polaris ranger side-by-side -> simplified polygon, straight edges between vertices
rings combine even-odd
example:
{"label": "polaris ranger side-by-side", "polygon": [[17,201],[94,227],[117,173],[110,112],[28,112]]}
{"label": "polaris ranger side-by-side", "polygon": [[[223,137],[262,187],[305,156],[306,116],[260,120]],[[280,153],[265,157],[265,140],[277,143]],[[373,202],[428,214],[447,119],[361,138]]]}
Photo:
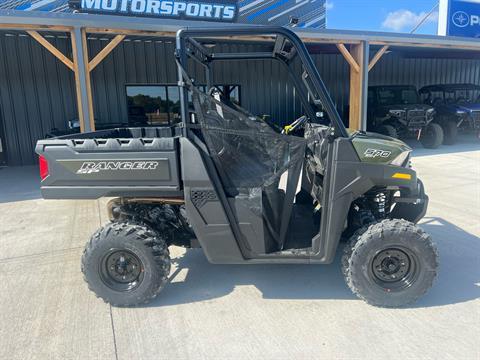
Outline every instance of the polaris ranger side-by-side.
{"label": "polaris ranger side-by-side", "polygon": [[444,137],[442,126],[434,122],[435,109],[430,105],[421,103],[417,90],[414,86],[406,85],[389,85],[387,86],[372,86],[368,88],[368,113],[367,117],[368,129],[389,136],[397,138],[405,138],[411,136],[417,137],[425,148],[436,148],[441,145]]}
{"label": "polaris ranger side-by-side", "polygon": [[[38,141],[36,150],[40,157],[42,195],[48,199],[96,199],[103,196],[114,197],[108,205],[111,221],[96,232],[86,246],[82,260],[82,270],[89,288],[105,301],[118,306],[138,305],[153,300],[166,284],[170,269],[169,246],[201,247],[210,262],[222,264],[329,264],[333,262],[342,238],[348,238],[341,262],[347,284],[356,295],[373,305],[395,307],[413,302],[427,291],[436,276],[437,253],[429,235],[415,225],[425,214],[428,202],[422,183],[410,165],[410,148],[401,141],[385,136],[360,131],[352,132],[345,128],[304,44],[292,31],[280,27],[236,27],[219,29],[186,29],[178,32],[176,54],[181,92],[182,123],[172,127],[114,129]],[[302,104],[302,115],[287,126],[277,126],[249,113],[212,86],[212,75],[218,63],[234,65],[242,61],[276,61],[285,69]],[[246,36],[263,42],[262,50],[238,53],[235,46],[227,53],[217,43],[226,39],[240,39]],[[195,62],[205,69],[208,90],[204,93],[196,84],[189,72]]]}
{"label": "polaris ranger side-by-side", "polygon": [[480,139],[480,86],[472,84],[443,84],[441,85],[432,85],[421,88],[419,92],[424,99],[424,103],[434,107],[436,112],[434,121],[442,127],[444,134],[444,144],[451,145],[457,141],[458,129],[474,131]]}

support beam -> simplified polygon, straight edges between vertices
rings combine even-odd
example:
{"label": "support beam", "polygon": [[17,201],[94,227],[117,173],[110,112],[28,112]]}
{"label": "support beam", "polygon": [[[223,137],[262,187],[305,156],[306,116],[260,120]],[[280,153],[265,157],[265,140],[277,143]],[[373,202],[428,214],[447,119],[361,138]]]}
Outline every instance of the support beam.
{"label": "support beam", "polygon": [[385,45],[379,50],[377,52],[372,59],[368,65],[368,71],[370,71],[376,64],[386,52],[389,48],[389,46]]}
{"label": "support beam", "polygon": [[47,31],[64,32],[68,33],[71,29],[71,27],[67,26],[42,25],[22,24],[4,24],[0,23],[0,30],[13,30],[24,31],[28,30]]}
{"label": "support beam", "polygon": [[74,66],[72,61],[68,58],[52,44],[36,31],[32,30],[27,30],[26,32],[44,47],[59,60],[64,64],[70,69],[73,71],[74,70]]}
{"label": "support beam", "polygon": [[[356,72],[359,72],[360,70],[359,64],[358,63],[352,55],[347,49],[344,44],[340,43],[335,45],[337,46],[337,47],[345,59],[349,64],[352,69]],[[354,46],[358,46],[356,45],[351,45]]]}
{"label": "support beam", "polygon": [[359,45],[352,45],[349,53],[352,57],[354,61],[358,66],[358,70],[350,63],[350,86],[349,119],[349,128],[355,130],[364,130],[366,126],[366,87],[368,80],[368,59],[366,56],[368,52],[368,42],[363,42]]}
{"label": "support beam", "polygon": [[81,132],[95,131],[95,126],[93,112],[93,107],[91,87],[90,76],[88,69],[88,55],[86,35],[85,30],[81,28],[75,27],[71,34],[72,46],[74,62],[75,79],[77,98],[77,103],[79,115],[79,119]]}
{"label": "support beam", "polygon": [[110,41],[93,59],[89,62],[88,67],[89,72],[91,72],[100,62],[104,60],[106,56],[112,52],[115,48],[119,44],[123,41],[126,36],[124,35],[118,35]]}
{"label": "support beam", "polygon": [[361,102],[362,100],[361,107],[360,130],[367,131],[367,121],[368,99],[369,73],[370,45],[368,41],[363,41],[361,45],[363,50],[363,63],[361,63],[360,68],[362,79],[361,78],[362,87]]}

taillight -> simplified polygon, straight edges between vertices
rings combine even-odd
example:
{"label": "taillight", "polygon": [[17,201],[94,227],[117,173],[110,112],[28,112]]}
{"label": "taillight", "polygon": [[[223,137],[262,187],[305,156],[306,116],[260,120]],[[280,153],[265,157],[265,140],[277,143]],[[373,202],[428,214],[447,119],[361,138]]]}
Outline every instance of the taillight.
{"label": "taillight", "polygon": [[42,156],[40,154],[39,159],[39,167],[40,175],[42,182],[49,174],[48,161]]}

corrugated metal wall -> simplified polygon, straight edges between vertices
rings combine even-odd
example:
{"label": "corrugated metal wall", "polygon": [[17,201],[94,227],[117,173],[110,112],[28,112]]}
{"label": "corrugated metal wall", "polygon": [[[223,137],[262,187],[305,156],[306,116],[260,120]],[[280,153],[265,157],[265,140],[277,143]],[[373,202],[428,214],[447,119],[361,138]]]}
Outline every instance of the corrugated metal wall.
{"label": "corrugated metal wall", "polygon": [[417,86],[417,88],[436,83],[471,83],[480,84],[480,60],[477,56],[475,59],[450,59],[428,58],[404,58],[397,56],[393,52],[385,55],[375,66],[369,74],[369,85],[399,84],[411,84]]}
{"label": "corrugated metal wall", "polygon": [[[37,139],[42,138],[52,127],[65,128],[65,121],[77,117],[75,88],[73,73],[40,45],[27,36],[12,35],[0,32],[0,110],[3,120],[6,152],[8,165],[23,165],[35,163],[34,148]],[[58,48],[66,53],[69,53],[69,40],[64,38],[50,39]]]}
{"label": "corrugated metal wall", "polygon": [[[33,164],[36,160],[34,149],[35,142],[53,127],[64,129],[68,120],[77,118],[74,80],[73,73],[33,40],[26,36],[12,35],[0,31],[0,109],[4,124],[9,165]],[[123,42],[92,72],[92,83],[95,119],[100,124],[127,122],[126,84],[177,84],[177,75],[173,57],[174,47],[172,40],[163,39],[150,41],[128,40]],[[289,121],[300,115],[301,107],[297,98],[294,102],[294,89],[284,70],[279,64],[269,61],[247,62],[246,61],[218,65],[214,75],[214,82],[241,85],[242,104],[255,114],[271,114],[274,119],[281,122]],[[389,84],[413,84],[418,87],[439,82],[467,82],[480,83],[480,60],[430,59],[408,59],[389,53],[383,57],[370,73],[370,85]],[[312,56],[340,112],[348,106],[349,69],[342,55],[325,54]],[[91,57],[107,44],[108,39],[91,38],[88,43]],[[257,44],[230,44],[223,47],[235,51],[248,51],[262,46]],[[69,40],[65,38],[49,39],[66,54],[71,54]],[[199,70],[197,83],[206,83]]]}

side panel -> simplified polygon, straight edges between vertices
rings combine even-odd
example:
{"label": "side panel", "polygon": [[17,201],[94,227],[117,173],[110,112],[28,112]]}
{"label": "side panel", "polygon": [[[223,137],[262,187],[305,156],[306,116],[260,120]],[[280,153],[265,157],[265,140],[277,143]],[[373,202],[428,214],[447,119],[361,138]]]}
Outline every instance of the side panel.
{"label": "side panel", "polygon": [[207,166],[198,149],[187,138],[180,138],[180,148],[182,163],[182,176],[184,187],[185,208],[186,208],[188,219],[206,256],[211,263],[244,263],[245,260],[241,252],[230,224],[227,214],[220,198],[221,194],[218,193],[207,171]]}
{"label": "side panel", "polygon": [[94,199],[103,196],[120,196],[131,197],[138,196],[182,196],[178,165],[178,140],[173,138],[156,138],[151,140],[139,139],[119,139],[97,140],[93,139],[79,140],[42,140],[37,143],[36,152],[48,161],[49,174],[41,183],[42,196],[47,199]]}
{"label": "side panel", "polygon": [[416,192],[417,180],[415,171],[402,167],[402,172],[412,175],[410,180],[395,179],[391,176],[399,171],[399,167],[380,164],[361,162],[356,153],[350,139],[338,138],[331,144],[328,163],[332,165],[327,169],[327,173],[323,201],[325,205],[322,211],[322,219],[321,232],[313,239],[313,250],[315,254],[312,258],[312,262],[325,263],[332,263],[337,250],[341,235],[344,230],[351,203],[369,190],[376,186],[389,186],[400,187]]}

